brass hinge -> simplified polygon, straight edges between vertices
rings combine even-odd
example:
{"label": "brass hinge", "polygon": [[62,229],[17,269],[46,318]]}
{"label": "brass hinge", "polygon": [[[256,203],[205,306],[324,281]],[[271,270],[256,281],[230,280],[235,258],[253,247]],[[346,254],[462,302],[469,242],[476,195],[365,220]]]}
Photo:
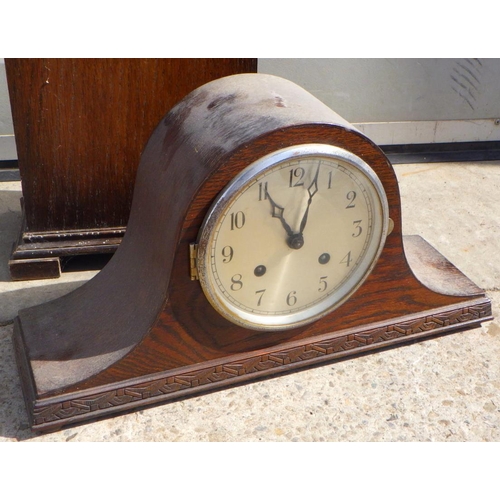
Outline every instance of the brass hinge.
{"label": "brass hinge", "polygon": [[191,280],[197,280],[199,279],[197,267],[197,249],[198,245],[192,242],[189,246],[190,268],[190,276]]}

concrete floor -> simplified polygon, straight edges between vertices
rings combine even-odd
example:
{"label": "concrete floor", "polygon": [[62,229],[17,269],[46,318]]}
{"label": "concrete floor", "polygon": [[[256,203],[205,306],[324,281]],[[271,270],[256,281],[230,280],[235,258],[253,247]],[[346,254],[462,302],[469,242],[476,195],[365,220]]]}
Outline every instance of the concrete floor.
{"label": "concrete floor", "polygon": [[500,162],[396,165],[402,197],[404,234],[420,234],[477,284],[486,290],[493,301],[495,320],[477,329],[336,363],[127,414],[45,435],[34,434],[30,431],[15,363],[12,342],[12,321],[18,310],[65,294],[94,276],[97,271],[67,272],[59,279],[29,282],[10,282],[7,263],[11,246],[20,227],[20,182],[14,181],[0,182],[0,441],[383,441],[500,441],[500,251]]}

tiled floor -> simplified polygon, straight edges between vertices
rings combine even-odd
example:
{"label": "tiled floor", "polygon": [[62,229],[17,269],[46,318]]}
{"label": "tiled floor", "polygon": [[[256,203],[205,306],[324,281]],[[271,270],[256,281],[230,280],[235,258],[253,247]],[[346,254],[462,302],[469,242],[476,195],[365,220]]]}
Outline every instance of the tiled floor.
{"label": "tiled floor", "polygon": [[404,233],[421,235],[478,285],[485,289],[493,301],[495,320],[476,329],[275,378],[74,427],[45,435],[35,435],[29,429],[12,347],[12,321],[19,309],[61,296],[91,278],[97,272],[64,273],[61,279],[30,282],[10,282],[7,264],[10,249],[20,225],[20,182],[14,181],[0,182],[0,334],[0,441],[361,441],[500,441],[500,264],[500,162],[401,165],[396,166],[402,198]]}

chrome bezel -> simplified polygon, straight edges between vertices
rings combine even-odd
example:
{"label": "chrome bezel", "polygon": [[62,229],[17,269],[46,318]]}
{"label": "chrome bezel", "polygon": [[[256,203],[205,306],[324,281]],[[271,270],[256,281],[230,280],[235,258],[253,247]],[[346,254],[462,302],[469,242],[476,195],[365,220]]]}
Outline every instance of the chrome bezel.
{"label": "chrome bezel", "polygon": [[[314,322],[335,310],[357,291],[374,268],[385,244],[389,225],[389,209],[386,195],[381,182],[374,170],[362,159],[349,151],[332,145],[322,144],[303,144],[280,149],[261,158],[251,164],[234,177],[218,196],[207,213],[199,233],[197,244],[197,267],[199,278],[204,294],[213,307],[224,317],[235,324],[249,329],[266,331],[292,329]],[[228,206],[252,183],[254,178],[282,163],[298,157],[311,157],[321,156],[347,163],[365,176],[373,189],[368,190],[374,207],[379,204],[379,215],[374,217],[374,229],[363,260],[340,288],[323,300],[306,309],[281,315],[257,314],[240,309],[222,296],[212,277],[210,262],[210,250],[218,222]]]}

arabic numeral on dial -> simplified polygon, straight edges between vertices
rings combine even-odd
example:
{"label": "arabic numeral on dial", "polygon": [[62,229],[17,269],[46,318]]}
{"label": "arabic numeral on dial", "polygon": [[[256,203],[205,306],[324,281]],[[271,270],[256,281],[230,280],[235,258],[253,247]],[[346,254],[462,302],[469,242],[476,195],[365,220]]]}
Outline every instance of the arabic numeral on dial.
{"label": "arabic numeral on dial", "polygon": [[258,299],[257,306],[260,306],[262,301],[263,296],[266,290],[267,289],[262,289],[264,290],[258,290],[254,293],[257,295],[259,295]]}
{"label": "arabic numeral on dial", "polygon": [[352,237],[356,238],[360,236],[362,232],[362,228],[361,226],[362,220],[355,220],[357,221],[353,221],[354,228],[354,232],[352,233]]}
{"label": "arabic numeral on dial", "polygon": [[225,246],[222,250],[221,252],[223,257],[223,262],[225,263],[227,263],[231,262],[232,258],[233,258],[234,254],[233,248],[230,246]]}
{"label": "arabic numeral on dial", "polygon": [[356,199],[357,195],[358,194],[354,191],[349,191],[346,196],[346,197],[349,202],[345,208],[347,209],[351,208],[355,208],[355,205],[354,200]]}
{"label": "arabic numeral on dial", "polygon": [[324,277],[320,277],[319,281],[319,285],[318,292],[323,292],[327,289],[328,285],[326,280],[327,280],[328,277],[326,276],[322,276]]}
{"label": "arabic numeral on dial", "polygon": [[345,257],[340,261],[341,264],[345,264],[347,266],[345,267],[350,267],[351,261],[352,260],[351,255],[351,251],[349,251]]}
{"label": "arabic numeral on dial", "polygon": [[268,198],[268,183],[266,182],[260,182],[259,185],[259,196],[258,200],[260,201],[264,200]]}
{"label": "arabic numeral on dial", "polygon": [[290,171],[289,187],[295,187],[302,186],[304,185],[303,178],[305,174],[305,170],[301,167],[296,167],[298,168],[292,169]]}
{"label": "arabic numeral on dial", "polygon": [[235,274],[231,279],[232,284],[231,285],[230,287],[232,291],[239,291],[243,286],[242,279],[242,275],[240,274]]}
{"label": "arabic numeral on dial", "polygon": [[297,302],[296,291],[291,291],[287,296],[286,301],[287,305],[291,307],[293,307]]}
{"label": "arabic numeral on dial", "polygon": [[240,211],[239,211],[235,213],[234,212],[230,214],[230,229],[232,230],[236,229],[240,229],[244,226],[245,222],[245,216],[244,212]]}

